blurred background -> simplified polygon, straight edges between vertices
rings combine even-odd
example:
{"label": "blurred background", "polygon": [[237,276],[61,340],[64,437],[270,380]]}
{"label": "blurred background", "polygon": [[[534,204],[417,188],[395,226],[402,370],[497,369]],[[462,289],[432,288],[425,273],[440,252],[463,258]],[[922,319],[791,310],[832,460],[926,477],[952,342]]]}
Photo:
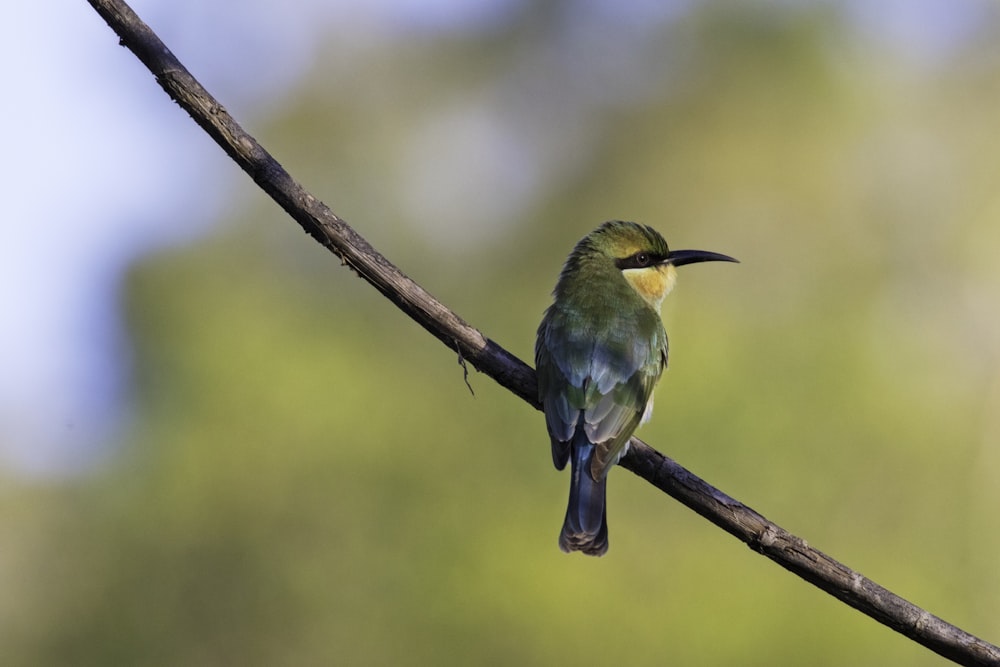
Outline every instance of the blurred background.
{"label": "blurred background", "polygon": [[[743,264],[687,267],[664,309],[673,357],[643,439],[813,545],[942,618],[995,643],[1000,640],[1000,452],[1000,5],[985,0],[568,2],[418,0],[338,1],[136,0],[132,5],[203,84],[305,185],[418,282],[503,346],[530,362],[534,333],[563,260],[577,239],[608,218],[653,224],[675,246],[734,254]],[[569,479],[552,469],[542,416],[476,372],[469,394],[454,356],[304,234],[164,94],[86,2],[62,4],[18,3],[0,29],[0,61],[7,87],[0,304],[0,642],[6,665],[413,664],[939,665],[946,662],[782,570],[624,470],[613,471],[609,495],[610,554],[601,560],[561,554],[556,545]]]}

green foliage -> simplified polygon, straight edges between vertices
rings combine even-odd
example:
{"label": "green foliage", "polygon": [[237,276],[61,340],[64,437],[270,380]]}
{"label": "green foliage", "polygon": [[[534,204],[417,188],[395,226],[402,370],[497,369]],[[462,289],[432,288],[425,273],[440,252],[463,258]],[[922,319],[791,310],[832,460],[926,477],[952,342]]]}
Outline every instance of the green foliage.
{"label": "green foliage", "polygon": [[[632,218],[657,227],[674,247],[704,247],[735,255],[742,265],[686,267],[664,308],[673,357],[642,438],[795,533],[911,600],[987,639],[1000,637],[997,496],[998,335],[995,190],[998,94],[995,67],[967,68],[960,60],[939,75],[905,78],[903,65],[873,67],[830,15],[802,11],[751,15],[713,3],[658,36],[648,58],[683,64],[680,81],[653,80],[647,97],[584,110],[587,146],[559,176],[548,175],[541,194],[497,230],[476,226],[479,210],[462,209],[469,225],[428,231],[401,197],[401,150],[418,124],[464,96],[494,96],[558,30],[551,24],[481,43],[404,42],[330,83],[318,72],[261,137],[292,171],[413,277],[501,344],[530,360],[534,332],[563,259],[576,240],[607,217]],[[216,239],[152,259],[132,272],[124,305],[135,342],[135,421],[118,462],[89,478],[46,488],[6,484],[3,578],[20,606],[0,605],[5,664],[100,665],[339,664],[934,665],[942,660],[787,574],[624,471],[612,471],[609,496],[610,554],[601,560],[565,556],[555,547],[569,480],[552,469],[542,417],[473,371],[471,397],[453,355],[320,249],[245,184],[246,200]],[[560,81],[552,80],[534,109],[558,109]],[[554,115],[526,121],[535,132],[560,125]]]}

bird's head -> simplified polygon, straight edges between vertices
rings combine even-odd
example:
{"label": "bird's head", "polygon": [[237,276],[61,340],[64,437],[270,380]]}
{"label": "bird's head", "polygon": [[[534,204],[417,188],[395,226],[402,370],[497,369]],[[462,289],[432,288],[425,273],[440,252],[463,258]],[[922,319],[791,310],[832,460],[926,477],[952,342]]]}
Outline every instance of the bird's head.
{"label": "bird's head", "polygon": [[672,289],[676,280],[676,267],[688,264],[709,261],[739,262],[734,258],[718,253],[699,250],[670,250],[664,238],[655,230],[648,226],[626,221],[610,221],[603,224],[586,237],[581,244],[587,246],[589,251],[610,260],[636,292],[655,309],[659,310],[662,300]]}

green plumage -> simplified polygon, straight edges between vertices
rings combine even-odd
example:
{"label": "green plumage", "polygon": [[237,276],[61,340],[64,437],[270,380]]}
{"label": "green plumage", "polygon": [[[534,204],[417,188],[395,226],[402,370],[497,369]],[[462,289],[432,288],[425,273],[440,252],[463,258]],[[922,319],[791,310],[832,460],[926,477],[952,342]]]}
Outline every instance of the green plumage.
{"label": "green plumage", "polygon": [[[611,263],[610,271],[601,258],[588,258],[587,263],[595,265],[585,273],[563,274],[556,291],[556,301],[547,311],[538,332],[536,363],[539,369],[539,397],[547,407],[546,415],[553,441],[554,456],[568,444],[583,411],[583,419],[598,453],[590,473],[596,479],[602,477],[618,457],[641,418],[667,360],[668,340],[658,313],[639,296]],[[559,467],[565,464],[565,453],[559,456]],[[595,277],[595,273],[609,274]]]}
{"label": "green plumage", "polygon": [[659,315],[660,302],[673,286],[676,266],[707,261],[738,261],[725,255],[701,250],[670,250],[662,236],[650,227],[622,221],[610,221],[602,225],[578,243],[566,261],[554,291],[554,302],[547,310],[538,329],[535,351],[539,397],[543,405],[555,467],[562,470],[569,461],[572,465],[570,498],[559,544],[563,550],[602,556],[608,549],[605,497],[607,473],[626,451],[633,432],[650,414],[653,390],[667,364],[668,340]]}
{"label": "green plumage", "polygon": [[573,457],[575,484],[582,484],[595,495],[589,508],[573,509],[573,492],[561,543],[564,550],[577,549],[598,555],[607,549],[606,523],[603,499],[605,479],[609,469],[623,455],[629,439],[647,411],[654,388],[667,363],[668,341],[658,312],[628,282],[615,261],[643,250],[665,258],[670,253],[666,243],[656,231],[633,223],[615,222],[606,223],[579,242],[569,257],[554,290],[554,303],[548,308],[538,329],[536,355],[539,391],[551,440],[553,461],[559,470]]}

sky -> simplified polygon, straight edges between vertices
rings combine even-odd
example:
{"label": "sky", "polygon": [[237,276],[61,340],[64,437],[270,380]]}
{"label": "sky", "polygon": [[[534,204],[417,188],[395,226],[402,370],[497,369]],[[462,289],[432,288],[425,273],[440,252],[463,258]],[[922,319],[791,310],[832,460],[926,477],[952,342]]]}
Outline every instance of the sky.
{"label": "sky", "polygon": [[[243,175],[163,92],[85,0],[56,0],[51,3],[13,3],[0,27],[0,66],[8,92],[2,113],[3,141],[9,157],[3,163],[0,292],[0,468],[30,478],[49,478],[89,469],[110,457],[129,424],[129,340],[117,304],[124,274],[130,265],[158,248],[190,242],[207,233]],[[229,0],[135,0],[131,5],[226,108],[249,130],[301,80],[333,22],[353,28],[338,35],[338,47],[362,53],[406,32],[484,31],[525,5],[528,0],[365,0],[292,0],[242,0],[237,13]],[[919,69],[932,66],[974,31],[978,18],[990,2],[967,0],[845,0],[839,4],[855,22],[859,35]],[[590,11],[618,12],[618,20],[664,19],[698,5],[697,0],[621,3],[610,0],[587,0]],[[761,0],[763,6],[795,5],[789,0]],[[463,118],[443,119],[461,129]],[[429,184],[416,182],[411,186],[424,192]],[[463,135],[449,130],[439,137]]]}

